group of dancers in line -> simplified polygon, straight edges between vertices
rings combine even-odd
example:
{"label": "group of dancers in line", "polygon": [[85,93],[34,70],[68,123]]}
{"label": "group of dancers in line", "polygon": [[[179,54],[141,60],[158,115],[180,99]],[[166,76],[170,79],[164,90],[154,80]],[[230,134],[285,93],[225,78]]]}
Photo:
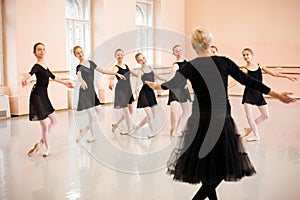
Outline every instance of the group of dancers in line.
{"label": "group of dancers in line", "polygon": [[[291,103],[297,101],[287,92],[277,93],[262,83],[262,71],[277,77],[287,78],[294,82],[296,78],[272,71],[252,60],[253,51],[247,47],[241,52],[247,64],[245,73],[241,71],[237,65],[228,58],[212,54],[218,49],[211,46],[212,36],[205,28],[199,27],[192,32],[192,45],[198,56],[190,62],[183,59],[182,52],[180,45],[175,45],[172,50],[176,60],[172,66],[176,72],[173,78],[168,81],[163,77],[157,75],[147,63],[145,56],[141,53],[135,55],[136,62],[142,66],[136,74],[123,62],[124,51],[118,48],[115,52],[117,63],[112,70],[103,70],[92,61],[85,59],[84,50],[79,46],[74,47],[74,55],[78,58],[80,63],[76,68],[77,75],[80,83],[79,97],[77,111],[87,110],[90,124],[81,129],[76,141],[80,140],[89,129],[92,134],[96,133],[93,125],[96,121],[95,113],[100,114],[100,102],[96,94],[94,86],[94,74],[95,70],[105,74],[116,76],[118,82],[114,87],[113,76],[109,85],[110,90],[115,87],[114,109],[122,109],[122,117],[111,125],[114,132],[124,119],[128,129],[119,133],[126,135],[135,134],[138,129],[148,122],[151,132],[147,137],[153,137],[156,133],[152,123],[155,116],[154,106],[158,104],[153,90],[169,89],[169,98],[168,102],[171,106],[170,118],[171,123],[170,136],[182,136],[183,140],[181,148],[176,148],[176,156],[172,155],[168,163],[168,172],[173,175],[175,180],[191,183],[203,183],[193,199],[217,199],[215,188],[223,181],[236,181],[245,176],[250,176],[256,172],[243,148],[240,135],[236,132],[236,127],[231,115],[227,92],[228,76],[232,77],[238,82],[246,86],[242,100],[249,125],[241,136],[244,137],[253,132],[253,138],[249,138],[248,141],[256,141],[260,139],[257,127],[259,123],[268,118],[268,110],[262,94],[267,94],[285,103]],[[36,83],[33,87],[30,96],[30,108],[29,117],[30,121],[40,121],[42,131],[41,138],[28,153],[28,156],[34,156],[44,145],[46,150],[42,155],[47,158],[50,150],[48,136],[53,126],[58,122],[47,93],[49,78],[70,88],[74,87],[70,82],[62,80],[52,74],[45,61],[45,45],[41,43],[36,43],[33,48],[33,52],[37,59],[36,63],[22,81],[23,86],[27,85],[27,81],[34,73],[36,77]],[[206,67],[208,59],[213,60],[220,72],[226,93],[227,101],[225,123],[219,138],[210,152],[203,157],[199,157],[200,148],[205,138],[210,123],[211,101],[208,89],[203,78],[196,68]],[[133,109],[132,104],[134,100],[130,84],[130,74],[142,80],[143,84],[138,96],[137,107],[145,109],[146,115],[137,125],[133,125],[130,119]],[[188,79],[194,91],[195,99],[190,107],[191,96],[186,87]],[[254,120],[252,113],[252,106],[257,106],[262,114]],[[182,109],[182,114],[178,117],[174,113],[176,101]],[[155,77],[165,82],[159,85],[154,82]],[[96,138],[92,136],[88,141],[93,142]],[[181,76],[186,78],[177,78]],[[45,119],[49,118],[50,122]]]}

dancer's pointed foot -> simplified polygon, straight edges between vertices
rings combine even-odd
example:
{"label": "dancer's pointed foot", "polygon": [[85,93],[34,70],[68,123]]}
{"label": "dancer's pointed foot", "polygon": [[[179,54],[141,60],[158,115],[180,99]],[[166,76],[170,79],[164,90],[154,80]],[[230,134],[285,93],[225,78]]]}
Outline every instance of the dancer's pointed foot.
{"label": "dancer's pointed foot", "polygon": [[258,136],[254,136],[252,137],[247,139],[247,142],[252,142],[261,140],[260,139],[260,137]]}
{"label": "dancer's pointed foot", "polygon": [[174,131],[174,129],[172,127],[169,131],[170,136],[173,137]]}
{"label": "dancer's pointed foot", "polygon": [[183,136],[183,131],[177,131],[171,136],[173,137],[177,138],[175,137],[179,137]]}
{"label": "dancer's pointed foot", "polygon": [[113,132],[118,128],[118,124],[116,123],[114,124],[112,124],[112,132]]}
{"label": "dancer's pointed foot", "polygon": [[148,138],[152,138],[156,136],[156,134],[148,134],[147,136]]}
{"label": "dancer's pointed foot", "polygon": [[44,153],[41,155],[44,157],[48,157],[49,155],[49,149],[50,151],[49,145],[48,147]]}
{"label": "dancer's pointed foot", "polygon": [[251,128],[244,128],[244,133],[239,137],[244,137],[248,136],[251,132]]}
{"label": "dancer's pointed foot", "polygon": [[40,150],[41,144],[40,143],[36,143],[32,149],[28,152],[28,156],[31,157],[32,156]]}
{"label": "dancer's pointed foot", "polygon": [[[130,129],[126,135],[131,135],[135,134],[140,127],[139,125],[134,125],[134,126],[131,130]],[[124,135],[125,135],[125,134],[124,133]]]}
{"label": "dancer's pointed foot", "polygon": [[49,151],[47,151],[43,153],[43,157],[48,157],[49,155]]}
{"label": "dancer's pointed foot", "polygon": [[128,135],[130,133],[127,131],[121,131],[120,134],[123,135]]}
{"label": "dancer's pointed foot", "polygon": [[76,138],[76,142],[79,142],[82,138],[84,134],[85,134],[87,130],[85,129],[80,129],[80,131],[78,137]]}
{"label": "dancer's pointed foot", "polygon": [[87,142],[89,142],[90,143],[95,141],[96,140],[94,136],[90,137],[88,140],[87,138]]}

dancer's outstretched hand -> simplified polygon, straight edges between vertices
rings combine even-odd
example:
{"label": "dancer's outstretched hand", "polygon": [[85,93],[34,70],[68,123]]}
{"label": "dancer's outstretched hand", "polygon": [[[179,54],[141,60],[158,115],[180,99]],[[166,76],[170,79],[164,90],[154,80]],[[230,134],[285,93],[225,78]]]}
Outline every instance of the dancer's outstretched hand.
{"label": "dancer's outstretched hand", "polygon": [[284,103],[295,103],[297,100],[289,95],[293,95],[293,93],[289,92],[281,92],[281,93],[274,91],[271,90],[269,94],[271,96],[278,99],[279,100]]}
{"label": "dancer's outstretched hand", "polygon": [[114,83],[110,83],[109,85],[109,89],[112,90],[113,90],[114,86]]}
{"label": "dancer's outstretched hand", "polygon": [[74,86],[71,82],[67,82],[65,85],[69,88],[74,88]]}
{"label": "dancer's outstretched hand", "polygon": [[154,90],[161,90],[162,89],[160,84],[156,84],[156,83],[148,81],[145,81],[146,84],[150,86],[149,87],[153,89]]}
{"label": "dancer's outstretched hand", "polygon": [[82,82],[80,87],[84,90],[88,88],[87,84],[85,83],[87,82]]}
{"label": "dancer's outstretched hand", "polygon": [[117,74],[118,77],[123,80],[126,80],[126,77],[120,74]]}

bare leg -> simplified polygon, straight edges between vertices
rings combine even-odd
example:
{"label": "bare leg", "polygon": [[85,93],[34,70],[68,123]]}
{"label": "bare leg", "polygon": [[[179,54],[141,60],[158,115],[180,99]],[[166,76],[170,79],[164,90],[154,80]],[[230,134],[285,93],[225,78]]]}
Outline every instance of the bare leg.
{"label": "bare leg", "polygon": [[48,132],[50,132],[54,126],[56,126],[58,122],[57,116],[56,115],[54,111],[53,113],[49,114],[48,117],[50,119],[50,123],[48,125]]}
{"label": "bare leg", "polygon": [[176,116],[176,114],[178,110],[178,102],[176,101],[172,101],[170,104],[170,125],[171,125],[169,133],[170,133],[170,137],[171,136],[176,132],[178,128],[179,120],[180,120],[179,117]]}
{"label": "bare leg", "polygon": [[[55,112],[54,112],[50,114],[49,113],[48,117],[50,120],[50,121],[48,124],[46,121],[42,120],[43,121],[42,123],[43,129],[42,127],[43,133],[42,131],[43,135],[44,141],[46,149],[47,150],[43,153],[43,157],[47,157],[49,155],[50,147],[48,139],[48,136],[50,132],[55,125],[57,125],[58,122]],[[46,123],[46,127],[44,126]]]}
{"label": "bare leg", "polygon": [[131,120],[130,117],[130,111],[128,107],[124,107],[126,108],[123,108],[123,116],[124,116],[127,127],[127,131],[131,130],[132,126]]}
{"label": "bare leg", "polygon": [[87,126],[81,129],[80,130],[78,137],[76,138],[76,142],[79,142],[87,131],[89,130],[89,125],[87,125]]}
{"label": "bare leg", "polygon": [[131,130],[130,130],[128,134],[131,135],[135,134],[142,126],[146,124],[148,120],[147,119],[148,117],[147,116],[145,117],[141,120],[137,126],[136,126]]}
{"label": "bare leg", "polygon": [[255,121],[255,122],[257,126],[262,122],[269,118],[269,114],[268,107],[267,105],[262,105],[264,106],[258,106],[259,112],[260,110],[261,115],[256,118]]}
{"label": "bare leg", "polygon": [[133,108],[132,104],[128,104],[128,107],[130,115],[134,114],[133,113]]}
{"label": "bare leg", "polygon": [[123,112],[122,115],[120,119],[115,123],[112,124],[112,131],[114,132],[118,127],[121,122],[125,119],[124,114]]}
{"label": "bare leg", "polygon": [[145,110],[147,117],[147,122],[149,126],[151,132],[152,133],[148,134],[149,139],[151,137],[154,137],[156,133],[155,134],[155,129],[154,120],[153,120],[155,116],[155,107],[146,107]]}
{"label": "bare leg", "polygon": [[94,107],[97,114],[98,120],[98,121],[102,120],[103,116],[101,115],[103,114],[101,105],[96,106]]}
{"label": "bare leg", "polygon": [[45,119],[40,121],[41,129],[42,129],[41,138],[39,142],[35,144],[33,148],[29,150],[28,155],[28,156],[32,156],[38,152],[42,146],[43,144],[47,145],[48,148],[48,130],[47,119]]}
{"label": "bare leg", "polygon": [[115,123],[112,124],[112,131],[115,131],[123,120],[125,120],[127,127],[127,131],[126,130],[123,134],[127,134],[125,133],[126,131],[128,133],[132,128],[131,116],[133,112],[133,109],[132,104],[128,104],[128,107],[126,107],[122,108],[122,115],[120,119]]}
{"label": "bare leg", "polygon": [[128,134],[131,135],[136,133],[139,129],[140,128],[146,124],[147,122],[149,125],[149,127],[152,133],[153,128],[152,130],[152,126],[151,122],[152,118],[152,114],[153,115],[152,111],[150,107],[145,107],[144,109],[145,111],[147,116],[143,118],[137,126],[136,126],[131,130],[130,130]]}
{"label": "bare leg", "polygon": [[[97,120],[95,118],[95,112],[94,108],[91,108],[86,110],[88,115],[89,128],[92,136],[90,137],[92,138],[87,139],[88,142],[92,142],[95,141],[95,135],[96,131],[94,126]],[[97,115],[99,114],[97,109],[96,108]]]}
{"label": "bare leg", "polygon": [[182,120],[178,121],[179,125],[178,123],[179,128],[178,129],[178,136],[183,135],[182,134],[186,129],[188,119],[191,114],[191,103],[189,102],[183,102],[185,103],[180,103],[182,111],[180,119]]}
{"label": "bare leg", "polygon": [[252,110],[253,106],[249,104],[245,103],[244,102],[244,107],[246,115],[247,120],[250,127],[250,130],[248,129],[248,132],[247,129],[245,130],[246,132],[250,133],[249,131],[252,130],[252,131],[254,135],[254,137],[250,139],[250,138],[246,141],[256,141],[260,139],[258,131],[257,124],[256,124],[254,119],[253,116]]}

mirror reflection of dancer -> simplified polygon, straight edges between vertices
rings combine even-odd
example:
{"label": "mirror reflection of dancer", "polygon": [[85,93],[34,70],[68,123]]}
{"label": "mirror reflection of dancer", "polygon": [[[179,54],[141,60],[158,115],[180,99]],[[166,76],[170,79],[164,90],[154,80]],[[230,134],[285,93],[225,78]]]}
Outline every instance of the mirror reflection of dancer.
{"label": "mirror reflection of dancer", "polygon": [[88,125],[80,130],[78,137],[76,138],[76,142],[80,141],[85,133],[90,129],[92,137],[87,140],[89,142],[95,141],[95,136],[96,130],[94,130],[93,124],[96,123],[94,115],[95,110],[99,119],[101,118],[100,114],[101,114],[100,102],[95,91],[94,82],[94,72],[95,70],[99,72],[104,74],[115,75],[124,80],[124,76],[112,71],[104,70],[97,66],[94,62],[90,60],[86,60],[85,57],[84,50],[80,46],[76,46],[72,49],[75,56],[79,60],[79,64],[76,68],[77,77],[80,82],[79,97],[78,102],[77,111],[82,111],[86,110],[88,115]]}
{"label": "mirror reflection of dancer", "polygon": [[[269,118],[269,113],[267,104],[261,92],[246,86],[244,90],[242,102],[246,115],[249,126],[249,128],[245,128],[244,133],[240,136],[243,137],[248,136],[252,131],[254,136],[247,139],[248,142],[255,141],[259,141],[260,137],[258,129],[258,125],[265,120]],[[263,81],[262,70],[267,74],[271,75],[275,77],[287,78],[291,81],[296,81],[297,79],[296,77],[290,76],[277,72],[272,71],[265,66],[258,63],[253,62],[253,57],[254,53],[252,49],[246,47],[242,52],[243,57],[246,62],[246,68],[244,72],[250,76],[260,81]],[[260,112],[260,116],[258,116],[255,120],[252,113],[253,106],[258,107]]]}
{"label": "mirror reflection of dancer", "polygon": [[[187,131],[184,135],[181,149],[175,149],[168,163],[168,172],[173,175],[174,180],[185,182],[192,184],[202,183],[200,188],[193,198],[193,200],[203,200],[206,198],[213,200],[217,200],[216,188],[223,180],[228,181],[236,181],[241,179],[245,176],[250,176],[254,174],[255,170],[247,154],[244,150],[241,139],[237,132],[235,124],[231,116],[231,110],[228,98],[227,89],[228,76],[231,76],[240,83],[251,87],[280,100],[285,103],[296,102],[294,98],[289,97],[288,93],[277,93],[262,83],[243,73],[235,63],[226,57],[216,56],[212,56],[209,47],[213,36],[204,28],[196,28],[192,33],[192,45],[198,56],[198,57],[188,63],[169,81],[161,85],[147,82],[152,89],[159,89],[173,87],[180,85],[185,79],[190,79],[196,98],[193,102],[193,107],[191,116],[188,122]],[[207,73],[211,73],[210,67],[217,67],[223,82],[226,96],[226,114],[222,109],[218,115],[218,109],[214,110],[216,119],[211,119],[212,115],[212,108],[211,101],[215,100],[216,103],[215,108],[222,107],[225,102],[221,102],[219,99],[211,99],[210,92],[202,74]],[[218,120],[224,113],[225,115],[223,128],[221,133],[211,132],[211,134],[220,134],[220,136],[216,135],[207,135],[212,120]],[[210,138],[216,138],[216,142],[211,151],[206,155],[200,157],[200,148],[207,144],[202,143],[207,136]],[[200,68],[202,73],[198,73]]]}
{"label": "mirror reflection of dancer", "polygon": [[[33,52],[37,59],[36,64],[32,68],[28,75],[27,73],[22,80],[22,85],[23,87],[27,85],[27,81],[34,73],[36,77],[36,82],[31,91],[30,98],[29,121],[39,121],[42,131],[42,136],[39,142],[35,144],[33,148],[28,152],[28,156],[32,156],[40,150],[43,145],[45,145],[46,150],[43,154],[43,158],[49,156],[50,147],[49,145],[48,136],[52,128],[56,125],[58,121],[56,116],[55,111],[49,99],[47,90],[49,83],[49,78],[57,82],[65,85],[70,88],[73,88],[73,85],[69,82],[63,80],[59,78],[52,74],[46,63],[44,59],[46,51],[45,50],[45,45],[42,43],[36,43],[33,48]],[[47,118],[49,118],[50,122],[47,121]]]}
{"label": "mirror reflection of dancer", "polygon": [[[125,120],[127,127],[127,131],[122,131],[122,134],[126,134],[130,131],[129,130],[133,129],[131,120],[130,116],[131,116],[133,112],[133,108],[132,104],[134,100],[132,90],[131,88],[130,75],[131,74],[136,77],[137,77],[137,75],[129,69],[128,64],[127,66],[124,62],[123,64],[124,56],[124,51],[121,49],[117,49],[115,52],[115,58],[117,59],[117,63],[114,67],[114,72],[118,73],[126,77],[125,81],[121,79],[117,76],[115,77],[119,80],[118,81],[115,88],[114,109],[122,109],[122,115],[119,120],[115,123],[112,124],[112,131],[115,131],[119,126],[122,121]],[[114,76],[111,76],[110,79],[109,89],[113,90],[114,86],[113,79],[114,81]]]}
{"label": "mirror reflection of dancer", "polygon": [[[186,124],[189,116],[190,116],[191,104],[191,97],[189,91],[187,87],[187,82],[186,84],[182,84],[182,87],[170,90],[169,91],[168,105],[170,105],[170,123],[171,127],[169,131],[171,137],[176,137],[182,136],[186,128]],[[176,58],[175,62],[174,62],[172,67],[173,71],[176,71],[182,68],[187,62],[182,56],[182,50],[180,45],[176,45],[172,48],[173,54]],[[176,116],[177,112],[177,110],[180,105],[181,110],[181,114],[178,116]]]}
{"label": "mirror reflection of dancer", "polygon": [[129,135],[135,134],[137,130],[139,130],[144,124],[148,123],[151,133],[147,135],[150,138],[155,136],[156,134],[154,119],[155,117],[155,106],[157,105],[157,101],[153,90],[146,84],[145,85],[145,81],[151,81],[153,82],[155,77],[161,80],[165,81],[167,80],[154,73],[152,69],[147,63],[145,56],[141,53],[137,53],[135,56],[137,63],[141,65],[141,68],[139,69],[136,88],[138,88],[138,81],[142,79],[143,85],[138,95],[137,109],[138,108],[143,108],[145,111],[147,116],[141,120],[139,124],[132,129],[129,133]]}

